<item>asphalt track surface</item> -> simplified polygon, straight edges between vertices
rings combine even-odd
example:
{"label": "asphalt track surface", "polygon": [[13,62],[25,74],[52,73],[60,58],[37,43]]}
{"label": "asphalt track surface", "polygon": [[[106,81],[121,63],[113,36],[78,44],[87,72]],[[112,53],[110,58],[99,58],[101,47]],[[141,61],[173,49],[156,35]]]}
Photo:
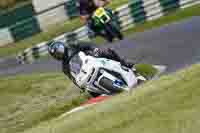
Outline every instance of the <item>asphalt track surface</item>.
{"label": "asphalt track surface", "polygon": [[[121,41],[116,42],[112,44],[105,44],[100,47],[111,47],[115,49],[119,54],[125,58],[127,58],[131,61],[139,63],[144,63],[160,65],[167,65],[167,72],[173,72],[181,68],[186,67],[192,64],[200,62],[200,17],[193,17],[193,18],[179,22],[163,26],[163,27],[135,34]],[[37,72],[61,72],[61,64],[53,59],[45,59],[34,62],[36,63],[23,65],[17,64],[16,60],[9,57],[5,59],[0,59],[0,76],[8,76],[22,74],[29,74]]]}

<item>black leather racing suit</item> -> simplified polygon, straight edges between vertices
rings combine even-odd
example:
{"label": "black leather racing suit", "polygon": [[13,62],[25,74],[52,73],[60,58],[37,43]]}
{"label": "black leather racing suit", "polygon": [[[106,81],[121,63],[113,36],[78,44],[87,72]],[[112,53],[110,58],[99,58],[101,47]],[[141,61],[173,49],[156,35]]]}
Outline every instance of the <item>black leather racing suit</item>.
{"label": "black leather racing suit", "polygon": [[66,75],[78,86],[75,81],[75,80],[71,74],[70,71],[70,67],[69,63],[73,56],[77,54],[81,51],[85,52],[88,56],[89,55],[97,57],[105,58],[114,60],[119,62],[123,65],[128,67],[131,68],[133,67],[133,64],[131,63],[126,62],[125,60],[120,58],[120,57],[113,49],[109,48],[99,48],[95,47],[88,43],[82,43],[79,45],[73,45],[69,47],[66,47],[65,54],[62,64],[62,69],[65,75]]}

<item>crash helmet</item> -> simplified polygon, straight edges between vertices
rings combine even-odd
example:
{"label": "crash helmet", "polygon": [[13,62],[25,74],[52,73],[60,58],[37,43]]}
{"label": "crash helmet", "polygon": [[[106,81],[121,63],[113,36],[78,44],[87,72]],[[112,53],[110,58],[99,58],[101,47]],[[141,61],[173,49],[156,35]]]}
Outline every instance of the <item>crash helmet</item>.
{"label": "crash helmet", "polygon": [[63,42],[59,41],[52,41],[48,43],[48,51],[51,56],[57,60],[62,60],[64,58],[65,50],[65,44]]}

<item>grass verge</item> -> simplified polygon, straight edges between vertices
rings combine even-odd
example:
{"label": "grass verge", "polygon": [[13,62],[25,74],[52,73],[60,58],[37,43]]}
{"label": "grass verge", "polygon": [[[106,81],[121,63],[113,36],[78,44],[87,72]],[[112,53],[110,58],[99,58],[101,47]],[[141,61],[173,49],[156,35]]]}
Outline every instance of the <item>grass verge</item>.
{"label": "grass verge", "polygon": [[[69,21],[67,21],[63,24],[64,23],[59,23],[54,25],[50,25],[49,28],[49,30],[45,32],[42,32],[29,38],[23,40],[15,43],[9,44],[3,47],[0,47],[0,57],[2,57],[15,54],[18,52],[23,51],[23,50],[39,43],[43,41],[47,41],[53,38],[66,32],[72,31],[82,26],[80,22],[79,18],[76,18]],[[120,6],[121,5],[128,3],[129,0],[113,0],[109,7],[114,9],[115,8]]]}
{"label": "grass verge", "polygon": [[165,76],[158,80],[151,81],[139,87],[133,92],[130,94],[122,94],[112,98],[102,103],[89,108],[83,111],[72,114],[60,119],[45,122],[31,129],[24,131],[24,133],[34,133],[38,132],[47,133],[53,132],[54,133],[64,133],[68,132],[79,133],[109,133],[131,133],[129,132],[142,133],[186,133],[190,132],[195,133],[199,133],[200,127],[200,119],[199,115],[200,107],[199,101],[200,97],[200,88],[199,90],[200,82],[200,65],[195,65],[177,73]]}
{"label": "grass verge", "polygon": [[[75,89],[75,86],[66,79],[64,75],[55,73],[49,74],[39,74],[18,76],[16,77],[0,78],[0,133],[12,133],[21,132],[25,130],[35,126],[42,122],[47,122],[65,112],[79,105],[84,102],[89,98],[89,94],[80,94],[79,89]],[[137,66],[137,68],[144,71],[150,75],[152,75],[155,71],[154,69],[150,69],[151,66],[143,64]]]}
{"label": "grass verge", "polygon": [[[44,32],[32,37],[13,44],[8,45],[0,48],[0,57],[2,57],[15,54],[18,52],[23,51],[23,50],[32,46],[43,41],[46,41],[51,39],[66,32],[71,31],[81,26],[79,20],[80,19],[74,19],[72,20],[67,22],[63,24],[57,24],[57,26],[52,26],[49,30],[48,32]],[[124,32],[126,36],[136,32],[141,32],[145,30],[155,28],[153,27],[158,27],[162,25],[166,24],[180,20],[185,19],[192,16],[200,16],[200,5],[196,5],[185,9],[183,10],[178,10],[166,16],[160,18],[156,20],[150,22],[146,22],[141,24],[137,24],[135,27],[128,30]],[[113,2],[113,5],[110,6],[114,8],[117,7],[122,4],[121,3],[125,2],[126,4],[127,0],[122,1],[124,2],[121,1],[120,2],[118,1]],[[96,40],[98,43],[102,43],[103,39],[102,39],[98,37]]]}
{"label": "grass verge", "polygon": [[55,117],[66,111],[71,109],[76,106],[80,105],[82,103],[87,99],[88,95],[84,94],[80,94],[79,90],[74,87],[62,74],[53,73],[51,74],[42,74],[26,75],[14,77],[2,78],[0,80],[0,133],[13,133],[20,132],[35,125],[36,125],[42,121],[47,121],[54,117]]}
{"label": "grass verge", "polygon": [[149,79],[154,78],[152,77],[156,75],[155,74],[159,71],[151,65],[149,64],[136,64],[135,67],[138,73],[139,73],[146,78]]}

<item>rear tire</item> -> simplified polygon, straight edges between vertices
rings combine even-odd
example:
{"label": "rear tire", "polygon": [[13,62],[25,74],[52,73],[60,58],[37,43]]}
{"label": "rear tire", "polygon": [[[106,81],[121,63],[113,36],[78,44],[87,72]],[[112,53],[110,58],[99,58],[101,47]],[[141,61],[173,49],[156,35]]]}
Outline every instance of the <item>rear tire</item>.
{"label": "rear tire", "polygon": [[113,40],[115,37],[109,27],[108,29],[106,25],[105,31],[106,33],[105,37],[108,42],[113,42]]}
{"label": "rear tire", "polygon": [[93,97],[97,97],[101,95],[102,94],[99,94],[94,92],[88,91],[89,94]]}
{"label": "rear tire", "polygon": [[111,23],[108,23],[105,27],[106,33],[109,38],[109,36],[112,37],[113,40],[115,37],[119,39],[119,40],[123,40],[124,36],[123,38],[123,35],[117,27]]}
{"label": "rear tire", "polygon": [[123,34],[119,31],[118,30],[117,37],[119,40],[123,40],[124,38]]}

